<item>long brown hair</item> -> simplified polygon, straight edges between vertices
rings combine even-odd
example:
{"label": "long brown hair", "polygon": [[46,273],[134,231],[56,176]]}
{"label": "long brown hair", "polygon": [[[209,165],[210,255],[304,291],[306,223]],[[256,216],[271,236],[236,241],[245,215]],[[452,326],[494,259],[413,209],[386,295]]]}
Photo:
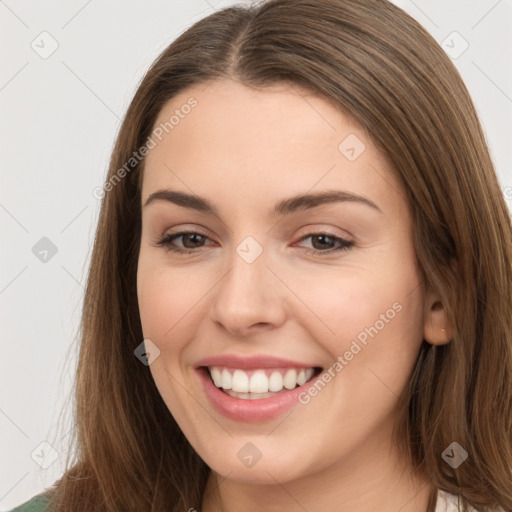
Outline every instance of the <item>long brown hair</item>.
{"label": "long brown hair", "polygon": [[[482,511],[498,505],[512,511],[512,310],[512,233],[511,220],[472,100],[456,68],[428,32],[406,13],[384,0],[272,0],[249,6],[233,6],[211,14],[184,32],[158,57],[141,82],[124,118],[112,155],[95,238],[82,315],[74,411],[76,420],[74,454],[63,477],[51,489],[53,507],[63,511],[158,511],[199,509],[209,469],[189,444],[161,398],[148,369],[133,354],[143,339],[137,302],[136,277],[141,231],[141,183],[144,161],[132,156],[145,144],[165,103],[190,86],[227,76],[255,89],[282,83],[300,86],[332,102],[366,128],[375,144],[389,157],[405,191],[413,215],[415,252],[425,279],[440,295],[455,334],[449,343],[434,349],[424,340],[409,382],[400,399],[395,442],[411,468],[426,475],[437,488],[460,496],[463,507],[470,504]],[[455,441],[468,453],[468,460],[453,469],[441,455]],[[436,492],[432,493],[429,509],[434,511]]]}

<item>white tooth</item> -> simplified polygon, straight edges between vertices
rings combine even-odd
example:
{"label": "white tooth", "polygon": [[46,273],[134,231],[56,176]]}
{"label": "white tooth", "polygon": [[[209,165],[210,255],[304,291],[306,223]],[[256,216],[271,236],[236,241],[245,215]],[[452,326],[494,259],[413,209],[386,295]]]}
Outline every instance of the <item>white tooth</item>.
{"label": "white tooth", "polygon": [[216,387],[221,387],[222,385],[222,377],[221,373],[219,369],[215,367],[210,368],[210,373]]}
{"label": "white tooth", "polygon": [[249,392],[249,380],[247,375],[244,371],[240,370],[235,370],[233,374],[232,381],[232,387],[233,391],[239,392],[241,393],[245,393]]}
{"label": "white tooth", "polygon": [[282,390],[283,386],[283,378],[280,372],[276,371],[274,371],[270,376],[268,383],[268,390],[272,392],[278,392]]}
{"label": "white tooth", "polygon": [[268,392],[268,379],[264,371],[259,371],[254,372],[251,377],[249,383],[249,391],[252,393],[264,393]]}
{"label": "white tooth", "polygon": [[235,370],[232,375],[226,368],[210,367],[210,374],[216,386],[225,390],[233,390],[233,392],[245,394],[250,393],[260,395],[257,397],[253,395],[242,398],[252,399],[260,398],[262,394],[273,393],[281,391],[283,387],[289,390],[294,389],[297,385],[301,386],[311,379],[314,374],[314,368],[302,369],[298,371],[294,369],[289,369],[284,376],[278,371],[273,371],[269,378],[264,370],[258,370],[252,374],[251,378],[242,370]]}
{"label": "white tooth", "polygon": [[232,378],[230,372],[226,369],[225,368],[222,372],[222,387],[224,390],[231,389],[232,385]]}
{"label": "white tooth", "polygon": [[283,381],[284,387],[290,390],[295,388],[297,383],[297,373],[295,369],[292,369],[288,370],[284,377]]}

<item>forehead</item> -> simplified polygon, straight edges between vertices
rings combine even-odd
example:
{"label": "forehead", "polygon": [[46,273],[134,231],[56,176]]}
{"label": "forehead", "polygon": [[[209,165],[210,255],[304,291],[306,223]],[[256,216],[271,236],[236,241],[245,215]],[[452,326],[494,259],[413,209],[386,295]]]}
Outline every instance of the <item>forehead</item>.
{"label": "forehead", "polygon": [[403,192],[386,156],[376,148],[365,129],[330,102],[299,87],[283,84],[260,90],[255,90],[230,80],[219,80],[206,84],[200,84],[183,91],[163,106],[154,125],[153,133],[160,129],[160,139],[153,137],[156,144],[146,157],[142,191],[142,201],[156,189],[173,188],[222,201],[228,197],[226,193],[243,197],[247,205],[267,200],[272,201],[311,190],[342,189],[370,197],[384,209],[400,210],[405,207]]}

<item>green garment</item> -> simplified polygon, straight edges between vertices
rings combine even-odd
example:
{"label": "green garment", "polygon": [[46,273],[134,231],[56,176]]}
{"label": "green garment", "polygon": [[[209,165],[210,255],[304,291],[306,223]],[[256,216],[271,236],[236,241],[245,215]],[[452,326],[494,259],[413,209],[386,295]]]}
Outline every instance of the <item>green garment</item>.
{"label": "green garment", "polygon": [[43,495],[37,495],[28,501],[12,510],[11,512],[50,512],[50,509],[48,507],[48,499]]}

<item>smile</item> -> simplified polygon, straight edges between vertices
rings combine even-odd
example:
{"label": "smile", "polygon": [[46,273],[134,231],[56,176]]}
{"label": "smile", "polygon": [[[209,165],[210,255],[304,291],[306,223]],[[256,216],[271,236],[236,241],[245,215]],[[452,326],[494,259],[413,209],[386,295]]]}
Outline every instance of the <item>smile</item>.
{"label": "smile", "polygon": [[250,370],[238,369],[233,369],[220,366],[211,366],[207,368],[212,381],[216,387],[222,390],[231,397],[248,400],[268,398],[273,396],[278,393],[288,390],[292,390],[299,386],[303,385],[307,382],[315,375],[316,369],[312,367],[310,368],[266,368]]}
{"label": "smile", "polygon": [[296,406],[303,407],[298,397],[321,376],[322,366],[318,360],[312,364],[301,361],[288,359],[268,354],[240,354],[226,353],[206,357],[196,362],[194,366],[195,372],[205,397],[216,412],[230,420],[246,423],[256,423],[274,420]]}

